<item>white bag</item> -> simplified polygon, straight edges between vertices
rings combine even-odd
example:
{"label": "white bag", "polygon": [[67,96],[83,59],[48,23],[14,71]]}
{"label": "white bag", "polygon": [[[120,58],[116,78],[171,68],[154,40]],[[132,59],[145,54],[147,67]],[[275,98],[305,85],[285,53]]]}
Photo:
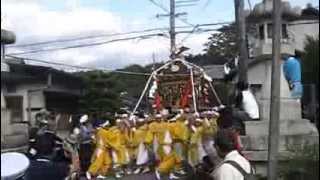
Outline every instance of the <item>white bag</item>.
{"label": "white bag", "polygon": [[144,144],[142,143],[140,143],[139,146],[138,151],[136,164],[138,165],[142,165],[147,163],[149,161],[148,152]]}

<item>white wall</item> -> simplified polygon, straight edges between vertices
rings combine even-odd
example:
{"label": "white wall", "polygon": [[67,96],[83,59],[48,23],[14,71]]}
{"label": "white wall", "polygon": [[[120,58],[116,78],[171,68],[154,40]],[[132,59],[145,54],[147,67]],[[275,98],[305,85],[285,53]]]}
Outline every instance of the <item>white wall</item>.
{"label": "white wall", "polygon": [[[265,119],[269,119],[270,100],[271,96],[271,86],[272,64],[272,60],[267,60],[257,64],[253,66],[248,69],[248,80],[250,84],[262,84],[261,90],[256,93],[256,98],[258,102],[260,108],[261,116]],[[282,69],[282,65],[280,69],[281,74],[280,81],[280,104],[281,108],[280,119],[293,119],[301,116],[301,110],[300,103],[295,100],[291,98],[291,94],[288,85],[287,80],[286,82]]]}
{"label": "white wall", "polygon": [[[314,37],[318,36],[319,38],[319,22],[318,22],[315,20],[301,20],[297,21],[291,22],[288,29],[290,34],[291,32],[294,38],[295,42],[294,44],[295,48],[296,49],[303,50],[305,43],[306,35],[312,36]],[[310,24],[305,24],[307,23],[312,23]]]}

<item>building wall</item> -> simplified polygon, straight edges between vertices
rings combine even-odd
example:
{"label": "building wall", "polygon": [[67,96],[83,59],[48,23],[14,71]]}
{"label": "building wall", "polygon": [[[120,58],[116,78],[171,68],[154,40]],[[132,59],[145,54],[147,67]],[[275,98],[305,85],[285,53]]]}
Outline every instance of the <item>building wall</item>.
{"label": "building wall", "polygon": [[[251,66],[248,70],[248,78],[249,84],[262,84],[260,91],[258,90],[255,95],[259,105],[261,116],[264,119],[268,120],[269,118],[271,91],[271,83],[272,67],[272,63],[271,58],[270,60],[266,60],[256,64],[257,65]],[[280,115],[280,119],[292,118],[301,116],[301,110],[299,102],[292,102],[291,95],[288,85],[287,80],[286,82],[282,69],[282,65],[280,71],[281,72],[280,83],[280,90],[281,106],[283,110]],[[288,109],[297,109],[293,112],[284,112]],[[287,107],[291,105],[293,107]]]}
{"label": "building wall", "polygon": [[[294,54],[294,50],[297,49],[303,51],[305,43],[306,36],[319,37],[319,24],[318,20],[297,20],[292,22],[287,22],[283,21],[283,24],[287,24],[287,28],[289,39],[281,39],[281,53],[286,54]],[[252,34],[248,34],[248,39],[251,46],[250,51],[252,51],[252,55],[255,57],[266,54],[272,54],[272,38],[268,37],[267,23],[268,24],[273,22],[270,20],[265,20],[260,23],[256,25],[256,34],[259,34],[259,26],[264,24],[264,31],[265,39],[259,39],[259,36],[254,38]]]}
{"label": "building wall", "polygon": [[[294,45],[295,49],[303,50],[305,44],[306,36],[307,35],[315,37],[319,37],[319,20],[301,20],[297,21],[291,22],[288,29],[290,33],[292,33],[295,42]],[[309,23],[311,24],[308,24]]]}

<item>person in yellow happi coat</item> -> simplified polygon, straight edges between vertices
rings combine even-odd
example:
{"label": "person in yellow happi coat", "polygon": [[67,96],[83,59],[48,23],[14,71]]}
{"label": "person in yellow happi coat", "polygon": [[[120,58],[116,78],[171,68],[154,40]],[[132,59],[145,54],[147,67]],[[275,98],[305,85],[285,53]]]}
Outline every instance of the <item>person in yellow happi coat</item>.
{"label": "person in yellow happi coat", "polygon": [[170,133],[170,127],[168,122],[165,122],[160,114],[156,114],[156,121],[151,123],[149,126],[147,135],[145,141],[149,146],[152,142],[157,141],[153,144],[157,146],[155,152],[157,155],[157,159],[159,162],[156,168],[156,174],[159,180],[162,174],[170,174],[175,168],[176,170],[176,165],[180,165],[181,164],[181,160],[177,155],[172,149],[173,142],[172,137]]}
{"label": "person in yellow happi coat", "polygon": [[194,167],[201,162],[201,154],[199,153],[204,153],[201,151],[202,145],[202,140],[204,133],[203,120],[197,117],[196,117],[194,121],[195,122],[192,122],[190,129],[191,131],[189,143],[188,154],[188,160],[190,164]]}
{"label": "person in yellow happi coat", "polygon": [[126,146],[128,141],[126,133],[126,128],[123,120],[117,119],[116,122],[116,126],[111,127],[109,131],[110,131],[111,136],[110,137],[110,145],[112,149],[112,158],[114,166],[113,167],[116,171],[115,177],[116,176],[118,178],[122,177],[124,172],[123,173],[123,169],[129,162],[129,154]]}
{"label": "person in yellow happi coat", "polygon": [[112,165],[111,151],[111,147],[109,141],[111,135],[109,129],[110,125],[109,121],[106,121],[97,131],[95,136],[96,148],[92,157],[90,166],[87,173],[87,178],[91,180],[91,176],[106,175],[109,171]]}
{"label": "person in yellow happi coat", "polygon": [[173,149],[175,153],[177,156],[177,163],[175,166],[175,172],[181,175],[187,174],[186,173],[182,168],[182,160],[187,160],[187,147],[189,139],[190,133],[190,131],[186,123],[186,118],[183,114],[179,114],[177,115],[171,119],[169,125],[170,134],[172,135],[173,143]]}
{"label": "person in yellow happi coat", "polygon": [[138,118],[136,122],[136,126],[132,128],[131,129],[131,136],[130,141],[131,147],[130,152],[130,156],[134,161],[135,159],[135,164],[137,167],[137,168],[134,173],[135,174],[142,173],[140,172],[144,173],[148,172],[150,170],[147,166],[143,168],[143,166],[147,165],[148,157],[148,153],[144,143],[148,130],[148,124],[146,123],[144,118]]}
{"label": "person in yellow happi coat", "polygon": [[181,159],[186,159],[187,148],[187,144],[189,139],[190,133],[190,131],[186,123],[186,118],[184,115],[180,114],[178,114],[172,119],[169,125],[169,129],[172,136],[174,146],[175,145],[179,145],[174,148],[176,152],[180,152],[177,154],[179,155]]}
{"label": "person in yellow happi coat", "polygon": [[202,125],[204,129],[204,136],[213,137],[216,133],[218,130],[217,119],[218,118],[214,116],[211,112],[208,112],[204,114],[203,113],[201,118],[203,121]]}

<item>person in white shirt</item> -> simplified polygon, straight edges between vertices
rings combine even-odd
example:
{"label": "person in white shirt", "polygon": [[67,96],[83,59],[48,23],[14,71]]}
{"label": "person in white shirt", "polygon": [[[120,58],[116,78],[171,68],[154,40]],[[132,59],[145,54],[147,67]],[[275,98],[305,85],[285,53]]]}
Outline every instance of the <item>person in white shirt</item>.
{"label": "person in white shirt", "polygon": [[259,110],[258,104],[255,98],[255,97],[250,90],[249,87],[248,83],[240,81],[240,82],[237,83],[237,87],[238,93],[236,97],[236,101],[235,106],[246,113],[250,118],[252,120],[258,120],[260,119]]}
{"label": "person in white shirt", "polygon": [[237,163],[246,173],[251,173],[251,166],[248,160],[247,160],[236,150],[236,146],[235,145],[236,141],[234,137],[233,131],[232,131],[228,129],[223,129],[225,130],[220,130],[217,134],[215,140],[215,147],[219,156],[223,159],[223,160],[211,174],[211,175],[214,179],[215,180],[244,180],[244,177],[240,171],[235,167],[227,162],[228,161],[233,161]]}

